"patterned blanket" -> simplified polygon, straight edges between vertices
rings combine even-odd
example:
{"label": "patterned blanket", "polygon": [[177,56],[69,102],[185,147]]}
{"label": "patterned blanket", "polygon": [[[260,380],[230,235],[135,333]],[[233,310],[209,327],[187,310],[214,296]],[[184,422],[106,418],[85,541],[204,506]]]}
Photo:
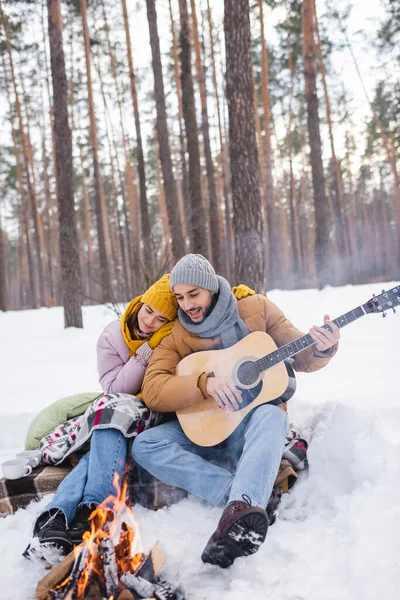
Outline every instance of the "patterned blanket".
{"label": "patterned blanket", "polygon": [[71,469],[71,466],[53,467],[42,467],[34,470],[29,476],[15,480],[0,479],[0,517],[15,513],[19,508],[25,508],[33,501],[37,501],[41,499],[47,494],[55,492],[61,482]]}
{"label": "patterned blanket", "polygon": [[[29,476],[16,480],[0,479],[0,517],[4,517],[15,513],[18,509],[27,507],[31,502],[40,500],[47,494],[56,492],[58,486],[71,469],[71,465],[65,466],[51,466],[36,468]],[[146,471],[131,462],[129,466],[129,484],[128,491],[133,504],[139,504],[147,508],[156,509],[171,505],[183,499],[187,494],[184,490],[167,485],[156,479]],[[275,489],[280,488],[283,493],[287,492],[297,480],[297,475],[290,461],[283,459],[275,482]]]}
{"label": "patterned blanket", "polygon": [[134,438],[137,434],[146,429],[158,425],[164,417],[163,413],[154,412],[147,408],[141,400],[133,395],[119,393],[115,394],[103,394],[91,404],[83,415],[74,418],[59,426],[51,433],[43,438],[40,443],[44,463],[50,465],[58,465],[67,457],[78,450],[90,437],[93,431],[97,429],[112,428],[118,429],[128,438]]}

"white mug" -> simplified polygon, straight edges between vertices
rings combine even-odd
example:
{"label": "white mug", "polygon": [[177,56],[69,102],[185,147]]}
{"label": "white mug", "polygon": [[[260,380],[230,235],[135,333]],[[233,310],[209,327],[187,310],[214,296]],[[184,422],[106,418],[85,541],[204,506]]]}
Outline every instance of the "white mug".
{"label": "white mug", "polygon": [[42,453],[38,450],[32,450],[30,451],[23,451],[16,454],[16,458],[19,459],[26,459],[30,462],[29,463],[32,468],[38,467],[40,463],[42,458]]}
{"label": "white mug", "polygon": [[32,472],[32,468],[29,463],[29,459],[17,459],[6,461],[1,464],[1,467],[3,475],[6,479],[15,480],[24,477],[28,475]]}

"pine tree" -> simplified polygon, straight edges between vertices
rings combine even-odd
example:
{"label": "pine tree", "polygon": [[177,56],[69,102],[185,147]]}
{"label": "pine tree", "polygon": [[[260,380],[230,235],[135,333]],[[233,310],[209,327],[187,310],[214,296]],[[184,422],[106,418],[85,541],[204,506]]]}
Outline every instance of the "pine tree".
{"label": "pine tree", "polygon": [[73,180],[72,141],[68,118],[67,82],[62,37],[62,21],[60,0],[47,0],[50,50],[51,68],[53,87],[54,109],[54,125],[58,189],[59,238],[61,267],[61,278],[63,292],[64,322],[65,327],[83,327],[81,304],[81,272],[79,258],[79,248],[74,203]]}
{"label": "pine tree", "polygon": [[314,197],[316,234],[315,241],[315,257],[318,288],[322,288],[330,282],[330,273],[329,236],[328,220],[329,216],[328,203],[325,187],[325,178],[322,160],[322,147],[318,109],[318,99],[316,85],[316,49],[314,37],[314,13],[313,0],[303,0],[302,15],[304,63],[305,95],[307,106],[307,121],[310,149],[310,155]]}
{"label": "pine tree", "polygon": [[155,4],[155,0],[146,0],[148,24],[149,24],[150,41],[152,56],[152,61],[154,80],[154,89],[157,113],[156,126],[159,145],[160,159],[164,182],[164,187],[168,218],[169,226],[172,238],[172,249],[175,262],[185,253],[185,246],[180,219],[176,184],[173,173],[168,131],[164,88],[157,20]]}
{"label": "pine tree", "polygon": [[189,193],[191,205],[191,222],[190,226],[192,245],[192,252],[208,257],[208,237],[205,212],[202,198],[201,179],[200,152],[198,137],[194,91],[191,67],[191,37],[187,1],[179,0],[181,30],[180,35],[181,54],[180,52],[181,67],[182,101],[189,160]]}
{"label": "pine tree", "polygon": [[224,22],[226,53],[226,92],[229,115],[229,145],[232,183],[233,213],[233,220],[235,240],[235,281],[245,281],[259,292],[265,291],[264,255],[262,240],[262,223],[259,166],[255,130],[252,77],[251,43],[249,9],[249,0],[225,0]]}

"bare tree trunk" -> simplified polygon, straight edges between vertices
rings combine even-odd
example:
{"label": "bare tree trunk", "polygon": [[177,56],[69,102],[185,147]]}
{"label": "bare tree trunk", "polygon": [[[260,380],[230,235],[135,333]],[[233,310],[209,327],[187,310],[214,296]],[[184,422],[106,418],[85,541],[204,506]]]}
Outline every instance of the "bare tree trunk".
{"label": "bare tree trunk", "polygon": [[232,229],[231,208],[231,204],[229,194],[229,171],[227,158],[226,145],[223,139],[221,112],[219,96],[214,46],[214,36],[211,9],[209,0],[207,0],[207,17],[209,28],[210,42],[212,73],[212,78],[214,87],[217,110],[218,127],[220,148],[220,160],[222,176],[224,207],[225,205],[225,233],[227,262],[226,266],[228,280],[233,274],[233,267],[234,255]]}
{"label": "bare tree trunk", "polygon": [[112,300],[112,295],[107,248],[109,241],[108,239],[106,243],[105,224],[102,191],[102,184],[99,165],[98,152],[97,131],[95,117],[91,75],[90,56],[90,44],[86,11],[86,0],[80,0],[81,13],[82,19],[82,27],[84,40],[87,82],[90,126],[90,140],[91,144],[94,176],[95,195],[95,208],[97,223],[97,234],[99,251],[101,284],[102,292],[102,300],[105,302]]}
{"label": "bare tree trunk", "polygon": [[86,293],[90,298],[92,295],[92,279],[93,260],[92,237],[91,229],[90,206],[89,196],[87,187],[86,176],[83,157],[82,146],[83,145],[79,144],[80,154],[80,162],[82,170],[82,184],[83,206],[83,217],[87,251],[86,259],[85,263],[86,267]]}
{"label": "bare tree trunk", "polygon": [[338,274],[338,278],[337,283],[343,284],[349,281],[353,281],[353,276],[351,258],[349,254],[350,248],[350,244],[348,222],[345,208],[343,192],[343,186],[339,163],[336,156],[331,115],[331,108],[326,79],[326,73],[322,50],[315,0],[313,0],[314,6],[315,25],[317,37],[317,47],[324,92],[325,103],[330,143],[332,163],[332,168],[334,184],[334,201],[332,202],[333,216],[335,220],[338,241],[339,259],[339,264],[340,270]]}
{"label": "bare tree trunk", "polygon": [[189,159],[189,193],[191,205],[191,232],[192,248],[193,252],[208,256],[207,232],[206,219],[202,196],[201,183],[200,151],[197,130],[196,112],[193,81],[191,69],[191,42],[188,9],[186,0],[179,0],[181,30],[180,35],[181,54],[180,52],[181,67],[182,100]]}
{"label": "bare tree trunk", "polygon": [[168,218],[172,239],[172,245],[174,260],[178,261],[180,257],[185,254],[185,244],[180,221],[179,209],[176,183],[174,179],[168,133],[166,108],[162,69],[155,3],[155,0],[146,0],[152,58],[152,63],[154,78],[154,86],[157,115],[156,125],[159,144],[160,157],[163,175]]}
{"label": "bare tree trunk", "polygon": [[353,283],[358,283],[361,271],[359,246],[357,242],[357,226],[356,222],[357,216],[356,205],[352,172],[350,150],[350,142],[348,133],[346,132],[345,138],[347,173],[349,189],[348,198],[349,196],[349,218],[350,236],[351,254],[353,262],[353,270],[355,279]]}
{"label": "bare tree trunk", "polygon": [[229,139],[234,215],[235,249],[235,282],[245,281],[261,292],[265,291],[264,255],[262,241],[262,225],[259,168],[255,129],[252,78],[251,43],[249,9],[249,0],[224,0],[224,19],[226,54],[226,88],[229,116]]}
{"label": "bare tree trunk", "polygon": [[278,214],[275,205],[275,200],[274,185],[272,167],[273,161],[272,157],[271,134],[271,117],[269,87],[269,77],[268,54],[265,37],[264,27],[263,4],[263,0],[258,0],[258,4],[260,13],[261,41],[262,96],[263,106],[264,142],[264,151],[266,186],[266,197],[264,201],[266,205],[267,234],[268,238],[265,242],[268,247],[268,272],[273,288],[276,284],[277,275],[281,272],[280,257],[281,246],[280,242]]}
{"label": "bare tree trunk", "polygon": [[55,292],[54,277],[52,259],[51,212],[51,197],[49,172],[49,160],[48,162],[45,134],[45,126],[43,121],[42,142],[43,179],[45,196],[45,208],[43,213],[44,221],[45,221],[44,225],[45,245],[47,249],[47,265],[48,287],[49,298],[48,302],[50,306],[54,306],[56,304],[55,297]]}
{"label": "bare tree trunk", "polygon": [[170,269],[173,265],[172,247],[171,240],[171,235],[170,235],[165,196],[162,180],[161,173],[159,155],[159,150],[157,140],[156,141],[157,146],[156,159],[157,187],[159,202],[159,210],[162,222],[163,229],[165,233],[166,241],[165,249],[166,253],[167,263]]}
{"label": "bare tree trunk", "polygon": [[144,156],[141,129],[139,110],[136,86],[136,78],[134,70],[131,45],[127,7],[126,0],[122,0],[128,60],[131,93],[134,115],[136,133],[137,149],[138,171],[139,178],[141,225],[144,250],[144,257],[146,284],[150,283],[150,279],[152,279],[152,252],[151,233],[146,185],[146,180]]}
{"label": "bare tree trunk", "polygon": [[191,6],[193,29],[194,43],[196,58],[196,68],[201,100],[202,126],[202,130],[207,176],[208,197],[209,207],[209,227],[212,256],[212,262],[216,272],[220,272],[222,267],[221,244],[221,237],[219,223],[219,215],[214,163],[212,157],[210,137],[205,75],[201,55],[195,0],[191,0]]}
{"label": "bare tree trunk", "polygon": [[[172,8],[171,0],[169,0],[169,8],[171,29],[172,41],[172,47],[174,66],[174,76],[178,101],[179,136],[181,165],[182,174],[181,197],[183,201],[184,213],[181,219],[184,230],[184,235],[189,236],[190,231],[190,206],[189,187],[187,167],[186,156],[186,145],[183,127],[183,115],[182,94],[179,67],[179,59]],[[189,246],[191,246],[191,242],[190,240]]]}
{"label": "bare tree trunk", "polygon": [[325,179],[322,160],[322,147],[318,109],[318,100],[316,88],[316,52],[314,38],[313,15],[313,0],[303,0],[302,15],[304,61],[305,93],[307,105],[307,120],[309,137],[315,211],[316,236],[315,245],[316,268],[318,287],[321,289],[331,281],[330,273],[331,269],[331,263],[329,253],[329,233],[328,220],[329,216],[328,205],[325,187]]}
{"label": "bare tree trunk", "polygon": [[47,0],[51,65],[54,105],[54,119],[58,189],[58,208],[60,232],[60,242],[61,278],[63,291],[64,327],[83,327],[81,304],[81,274],[79,258],[79,248],[75,213],[73,187],[72,141],[68,119],[68,103],[67,84],[64,55],[62,40],[62,21],[60,0]]}

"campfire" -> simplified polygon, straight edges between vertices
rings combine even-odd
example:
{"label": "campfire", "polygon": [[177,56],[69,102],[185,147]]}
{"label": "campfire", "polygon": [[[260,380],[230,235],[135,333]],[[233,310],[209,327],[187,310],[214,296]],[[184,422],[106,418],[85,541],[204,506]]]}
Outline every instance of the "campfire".
{"label": "campfire", "polygon": [[120,489],[116,478],[114,485],[119,491],[117,496],[109,496],[90,516],[91,530],[84,534],[82,543],[40,581],[37,587],[37,600],[131,600],[155,598],[159,600],[184,600],[183,586],[171,584],[158,576],[166,558],[165,553],[160,543],[156,543],[148,553],[142,553],[139,528],[127,503],[127,485],[125,480]]}

